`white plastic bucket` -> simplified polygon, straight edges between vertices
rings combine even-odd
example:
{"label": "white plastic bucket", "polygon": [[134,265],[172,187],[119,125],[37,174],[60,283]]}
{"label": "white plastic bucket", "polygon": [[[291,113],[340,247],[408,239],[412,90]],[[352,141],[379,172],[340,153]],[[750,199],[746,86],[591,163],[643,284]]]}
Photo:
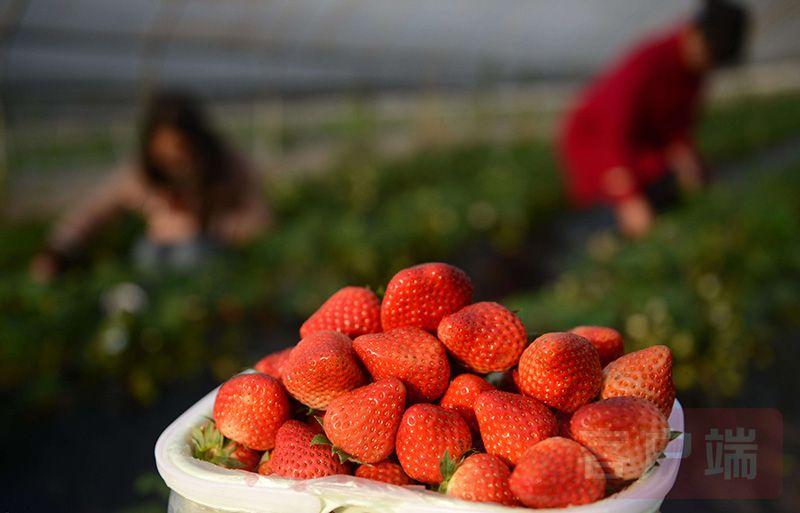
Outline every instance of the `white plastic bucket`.
{"label": "white plastic bucket", "polygon": [[[520,510],[497,505],[456,500],[420,487],[400,487],[349,476],[336,476],[304,481],[297,481],[223,468],[192,458],[189,443],[191,429],[212,415],[216,388],[177,418],[161,435],[156,443],[155,454],[158,471],[173,493],[170,502],[170,513],[185,513],[222,511],[250,513],[326,513],[334,510],[347,512],[394,513],[493,512],[500,513]],[[675,481],[680,463],[684,437],[680,436],[669,444],[659,464],[622,492],[591,504],[569,508],[570,513],[651,513],[657,511]],[[672,430],[684,432],[683,408],[676,399],[669,421]],[[537,510],[549,513],[560,510]]]}

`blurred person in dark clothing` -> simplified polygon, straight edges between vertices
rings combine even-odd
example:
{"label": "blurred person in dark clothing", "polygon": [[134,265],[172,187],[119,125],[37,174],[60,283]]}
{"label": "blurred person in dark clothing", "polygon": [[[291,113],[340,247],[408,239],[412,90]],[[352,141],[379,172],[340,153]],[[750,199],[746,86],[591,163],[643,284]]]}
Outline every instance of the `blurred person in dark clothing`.
{"label": "blurred person in dark clothing", "polygon": [[141,267],[152,269],[187,268],[194,267],[221,246],[236,245],[249,241],[265,228],[269,219],[268,210],[253,172],[243,158],[233,152],[213,129],[197,99],[182,92],[163,92],[152,98],[144,116],[139,139],[138,159],[124,166],[58,222],[49,238],[47,248],[34,259],[31,268],[32,275],[43,282],[56,275],[82,252],[93,236],[111,221],[126,212],[136,212],[144,218],[147,232],[134,249],[135,262]]}
{"label": "blurred person in dark clothing", "polygon": [[674,203],[682,193],[691,193],[700,189],[706,180],[706,171],[693,139],[704,84],[712,68],[733,64],[741,59],[748,27],[748,14],[743,8],[723,0],[708,0],[693,20],[642,43],[596,79],[581,96],[575,108],[569,113],[561,135],[560,150],[570,199],[579,209],[608,204],[612,207],[619,228],[626,236],[639,237],[649,232],[656,212]]}

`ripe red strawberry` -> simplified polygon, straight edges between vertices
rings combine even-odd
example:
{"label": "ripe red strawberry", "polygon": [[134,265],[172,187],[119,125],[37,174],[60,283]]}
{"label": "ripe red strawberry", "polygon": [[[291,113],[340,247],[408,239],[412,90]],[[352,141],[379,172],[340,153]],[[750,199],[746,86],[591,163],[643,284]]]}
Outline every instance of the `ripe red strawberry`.
{"label": "ripe red strawberry", "polygon": [[667,420],[661,412],[652,402],[636,397],[616,397],[585,405],[574,414],[570,422],[570,432],[574,440],[582,444],[594,454],[603,468],[609,480],[629,480],[638,478],[653,465],[669,441],[669,428]]}
{"label": "ripe red strawberry", "polygon": [[474,404],[478,396],[483,392],[494,390],[494,387],[484,379],[473,374],[461,374],[452,380],[440,402],[440,406],[456,411],[466,420],[473,433],[478,433],[478,425],[474,410]]}
{"label": "ripe red strawberry", "polygon": [[363,334],[381,332],[380,317],[380,301],[376,294],[367,288],[350,286],[342,288],[325,301],[303,324],[300,329],[300,337],[304,338],[315,332],[327,330],[338,331],[350,337],[355,337]]}
{"label": "ripe red strawberry", "polygon": [[670,349],[663,345],[657,345],[642,350],[630,353],[612,362],[604,369],[601,390],[601,399],[623,396],[632,396],[646,399],[656,404],[667,419],[672,409],[675,397],[675,390],[672,378],[672,357]]}
{"label": "ripe red strawberry", "polygon": [[570,332],[583,337],[589,341],[597,350],[599,354],[601,362],[601,366],[604,367],[609,363],[623,355],[624,351],[623,340],[622,335],[616,330],[612,328],[599,326],[580,326],[572,329]]}
{"label": "ripe red strawberry", "polygon": [[500,304],[492,302],[481,302],[467,306],[443,319],[438,327],[438,337],[451,353],[468,367],[476,372],[485,373],[496,371],[504,371],[516,365],[527,343],[527,335],[523,324],[515,314]]}
{"label": "ripe red strawberry", "polygon": [[342,451],[356,460],[365,463],[377,463],[387,458],[394,450],[396,433],[405,408],[406,391],[402,382],[394,377],[376,382],[354,390],[331,401],[324,416],[323,427],[326,435],[336,450]]}
{"label": "ripe red strawberry", "polygon": [[256,471],[263,453],[259,451],[255,451],[237,443],[236,446],[231,453],[231,457],[240,462],[242,466],[241,469],[252,472]]}
{"label": "ripe red strawberry", "polygon": [[538,399],[553,408],[570,414],[599,395],[602,373],[598,352],[585,338],[569,333],[547,333],[537,338],[524,352],[519,363],[519,383],[522,393]]}
{"label": "ripe red strawberry", "polygon": [[217,428],[225,436],[249,448],[261,451],[270,449],[274,446],[277,429],[291,416],[288,399],[279,381],[272,377],[262,374],[254,373],[234,376],[220,387],[214,402],[213,415]]}
{"label": "ripe red strawberry", "polygon": [[335,331],[321,331],[312,334],[302,340],[295,346],[281,370],[281,379],[288,392],[296,399],[310,408],[325,409],[330,401],[364,384],[365,378],[352,347],[352,342],[347,336]]}
{"label": "ripe red strawberry", "polygon": [[398,463],[387,461],[383,461],[370,465],[361,465],[355,471],[355,476],[376,481],[383,482],[400,486],[413,484],[413,481],[407,476]]}
{"label": "ripe red strawberry", "polygon": [[513,466],[527,449],[541,440],[556,435],[558,431],[558,425],[554,414],[543,404],[536,399],[513,393],[498,391],[488,391],[479,395],[474,407],[482,439],[487,453],[500,457]]}
{"label": "ripe red strawberry", "polygon": [[447,386],[450,374],[450,368],[444,346],[432,335],[418,328],[404,327],[381,333],[362,335],[353,342],[353,348],[375,381],[393,377],[402,380],[407,389],[409,403],[434,400],[442,396]]}
{"label": "ripe red strawberry", "polygon": [[401,466],[408,476],[415,480],[429,484],[439,484],[443,478],[440,465],[446,454],[456,461],[473,445],[468,425],[457,413],[432,404],[418,404],[408,408],[402,418],[396,439],[396,453]]}
{"label": "ripe red strawberry", "polygon": [[280,379],[280,372],[284,364],[287,360],[293,348],[290,347],[267,355],[260,360],[255,364],[254,369],[257,371],[277,379]]}
{"label": "ripe red strawberry", "polygon": [[447,495],[465,500],[479,502],[491,502],[511,506],[520,504],[509,487],[509,479],[511,472],[507,465],[499,458],[485,453],[470,455],[459,465],[445,486]]}
{"label": "ripe red strawberry", "polygon": [[192,444],[192,454],[195,458],[227,468],[255,471],[261,457],[261,453],[246,447],[234,441],[225,438],[216,427],[214,422],[210,420],[204,424],[193,429],[191,434]]}
{"label": "ripe red strawberry", "polygon": [[270,452],[266,451],[263,455],[257,466],[257,473],[263,475],[271,475],[272,471],[269,463],[270,457]]}
{"label": "ripe red strawberry", "polygon": [[275,447],[270,454],[267,470],[279,476],[292,479],[310,479],[340,474],[349,474],[349,464],[340,462],[339,458],[332,454],[329,447],[324,445],[312,445],[312,439],[316,436],[314,430],[306,424],[295,420],[289,420],[278,430]]}
{"label": "ripe red strawberry", "polygon": [[387,331],[398,327],[411,326],[434,331],[443,317],[460,309],[471,302],[473,289],[470,279],[462,270],[444,263],[425,263],[401,270],[389,281],[381,306],[381,320],[383,329]]}
{"label": "ripe red strawberry", "polygon": [[587,504],[598,500],[603,497],[605,490],[605,478],[601,467],[594,455],[587,449],[574,441],[560,437],[554,437],[542,441],[531,447],[519,461],[510,478],[510,488],[525,506],[532,508],[560,508],[572,505]]}

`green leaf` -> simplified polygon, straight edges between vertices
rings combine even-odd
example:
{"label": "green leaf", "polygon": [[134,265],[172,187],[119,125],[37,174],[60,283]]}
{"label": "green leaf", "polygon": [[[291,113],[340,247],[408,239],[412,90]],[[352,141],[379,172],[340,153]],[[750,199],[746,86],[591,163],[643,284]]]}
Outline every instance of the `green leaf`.
{"label": "green leaf", "polygon": [[192,429],[191,433],[192,451],[193,456],[201,460],[211,461],[215,454],[220,452],[228,441],[217,429],[213,420],[207,420],[205,423]]}
{"label": "green leaf", "polygon": [[349,461],[350,462],[361,465],[365,465],[366,463],[357,459],[351,455],[346,452],[335,446],[332,446],[332,454],[336,455],[339,459],[342,464]]}
{"label": "green leaf", "polygon": [[323,434],[321,433],[314,436],[311,441],[311,445],[329,445],[331,448],[331,454],[337,456],[342,464],[348,461],[356,464],[363,465],[366,463],[357,459],[348,453],[332,444],[332,442]]}
{"label": "green leaf", "polygon": [[683,434],[683,433],[679,431],[675,431],[671,430],[669,436],[669,441],[672,441],[676,439]]}
{"label": "green leaf", "polygon": [[311,445],[332,445],[331,441],[323,434],[321,433],[314,436],[311,441]]}
{"label": "green leaf", "polygon": [[302,404],[299,404],[294,410],[297,415],[308,416],[316,415],[322,411]]}
{"label": "green leaf", "polygon": [[457,467],[460,461],[454,460],[450,455],[449,450],[445,450],[444,454],[439,463],[439,470],[443,478],[437,490],[441,493],[446,493],[449,482]]}

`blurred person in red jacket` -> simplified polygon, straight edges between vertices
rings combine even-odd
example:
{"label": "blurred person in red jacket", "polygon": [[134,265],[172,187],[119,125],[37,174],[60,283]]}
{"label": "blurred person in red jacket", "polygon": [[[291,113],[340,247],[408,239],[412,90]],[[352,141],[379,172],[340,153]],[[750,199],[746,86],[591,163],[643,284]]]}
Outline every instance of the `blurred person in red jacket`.
{"label": "blurred person in red jacket", "polygon": [[145,220],[146,234],[134,247],[133,256],[138,267],[151,270],[192,268],[217,252],[218,248],[247,242],[263,230],[269,221],[268,209],[253,171],[244,158],[234,152],[218,134],[210,123],[201,104],[194,96],[178,91],[165,91],[154,96],[147,107],[141,128],[137,158],[114,173],[57,222],[43,251],[31,263],[31,273],[38,281],[47,281],[61,272],[83,252],[93,237],[119,215],[128,212],[139,214]]}
{"label": "blurred person in red jacket", "polygon": [[693,20],[642,43],[596,79],[581,96],[575,108],[569,113],[561,135],[560,150],[570,199],[578,209],[607,204],[612,206],[619,228],[625,235],[636,238],[646,234],[652,225],[654,213],[675,202],[681,194],[695,192],[703,186],[706,176],[702,160],[694,143],[693,136],[705,80],[712,69],[737,62],[742,56],[748,25],[747,12],[741,7],[722,0],[708,0]]}

